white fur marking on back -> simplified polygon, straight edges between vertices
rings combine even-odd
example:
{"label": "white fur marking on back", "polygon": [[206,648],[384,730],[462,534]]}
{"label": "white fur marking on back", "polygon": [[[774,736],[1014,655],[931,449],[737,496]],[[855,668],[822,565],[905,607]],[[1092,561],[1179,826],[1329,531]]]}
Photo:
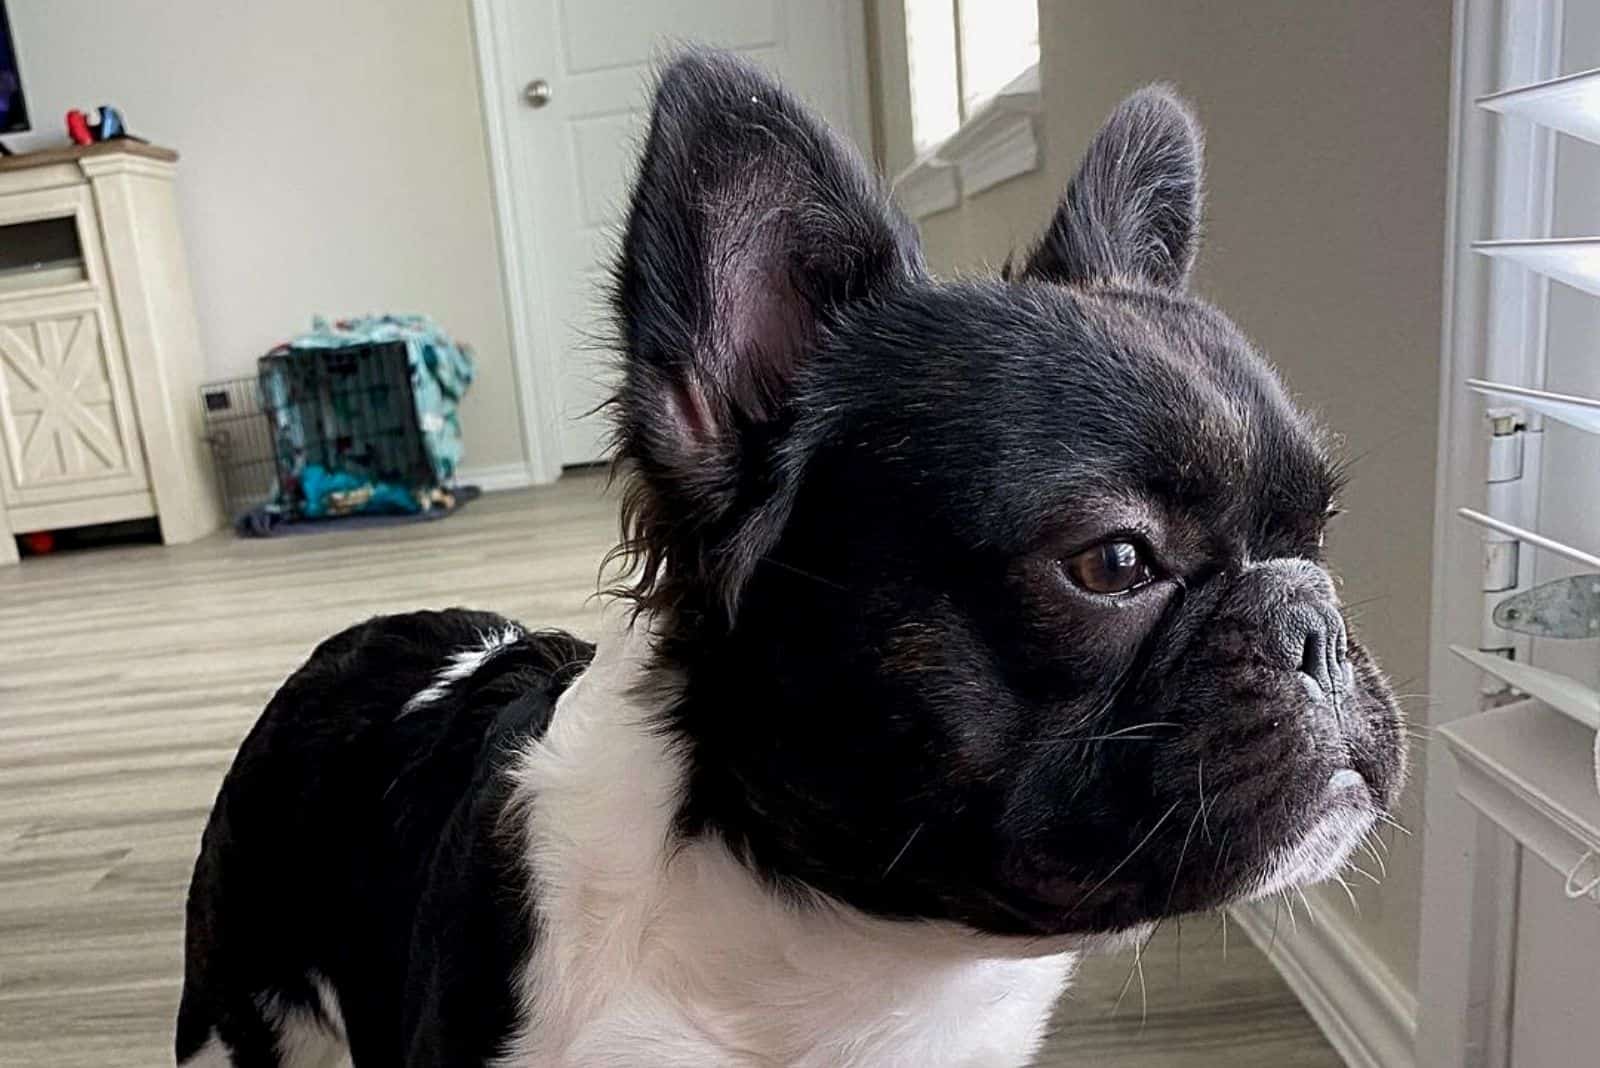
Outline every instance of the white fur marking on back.
{"label": "white fur marking on back", "polygon": [[204,1045],[190,1059],[180,1062],[182,1068],[232,1068],[233,1060],[230,1051],[213,1029]]}
{"label": "white fur marking on back", "polygon": [[402,708],[401,715],[408,715],[443,697],[454,683],[470,677],[489,659],[500,650],[519,641],[526,634],[522,628],[513,623],[498,631],[482,633],[479,646],[465,648],[452,654],[445,666],[436,673],[429,685],[412,696]]}
{"label": "white fur marking on back", "polygon": [[883,921],[826,900],[804,909],[774,896],[715,840],[673,843],[671,825],[683,787],[685,769],[649,719],[671,694],[646,695],[647,620],[629,628],[612,628],[591,667],[562,695],[548,733],[524,752],[516,771],[512,814],[523,826],[540,923],[534,950],[519,983],[520,1021],[502,1066],[524,1068],[695,1068],[787,1065],[796,1068],[896,1068],[1023,1064],[1037,1046],[1052,1006],[1068,979],[1077,955],[1063,945],[979,935],[951,924]]}
{"label": "white fur marking on back", "polygon": [[339,1068],[350,1063],[343,1019],[335,992],[329,983],[320,974],[310,973],[307,977],[317,994],[321,1015],[298,1006],[286,1006],[275,993],[257,998],[260,1008],[277,1033],[277,1047],[283,1068]]}
{"label": "white fur marking on back", "polygon": [[312,973],[309,977],[318,997],[319,1006],[328,1027],[343,1043],[348,1041],[346,1027],[336,992],[329,981],[320,974]]}

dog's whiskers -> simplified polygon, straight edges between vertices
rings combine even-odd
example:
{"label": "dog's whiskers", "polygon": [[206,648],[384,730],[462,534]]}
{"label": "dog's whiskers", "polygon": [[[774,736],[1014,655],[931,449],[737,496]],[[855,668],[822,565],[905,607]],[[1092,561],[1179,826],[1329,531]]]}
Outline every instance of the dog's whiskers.
{"label": "dog's whiskers", "polygon": [[1278,890],[1278,897],[1280,898],[1287,913],[1292,933],[1298,934],[1298,927],[1297,918],[1294,911],[1293,900],[1290,896],[1287,889]]}
{"label": "dog's whiskers", "polygon": [[1114,1017],[1117,1013],[1124,998],[1131,985],[1133,978],[1137,975],[1141,992],[1141,1029],[1146,1025],[1148,1012],[1148,997],[1142,962],[1143,952],[1151,943],[1165,921],[1164,919],[1158,922],[1146,938],[1134,944],[1134,961],[1114,1003],[1111,1012]]}
{"label": "dog's whiskers", "polygon": [[849,593],[849,587],[817,574],[784,562],[769,555],[763,555],[758,558],[761,563],[770,565],[800,577],[805,578],[839,591]]}
{"label": "dog's whiskers", "polygon": [[1156,728],[1175,728],[1182,725],[1173,722],[1165,721],[1152,721],[1145,723],[1131,725],[1108,733],[1099,735],[1073,737],[1065,740],[1078,743],[1089,743],[1122,740],[1153,740],[1159,736],[1151,734],[1134,734],[1130,732]]}
{"label": "dog's whiskers", "polygon": [[1370,832],[1368,836],[1364,836],[1360,844],[1363,851],[1372,858],[1379,868],[1383,876],[1387,876],[1386,864],[1382,856],[1371,844]]}
{"label": "dog's whiskers", "polygon": [[1341,887],[1347,896],[1352,906],[1354,912],[1358,917],[1361,913],[1359,904],[1352,888],[1348,882],[1341,873],[1335,872],[1333,878]]}
{"label": "dog's whiskers", "polygon": [[893,869],[905,855],[920,832],[924,827],[926,823],[919,823],[912,831],[905,842],[884,870],[879,879],[886,879]]}
{"label": "dog's whiskers", "polygon": [[1385,813],[1379,812],[1377,815],[1377,820],[1411,838],[1414,834],[1406,827],[1391,816]]}
{"label": "dog's whiskers", "polygon": [[1308,918],[1314,926],[1321,926],[1321,921],[1320,916],[1313,907],[1305,892],[1303,887],[1296,887],[1296,892],[1302,902],[1307,910]]}
{"label": "dog's whiskers", "polygon": [[1081,715],[1063,730],[1062,734],[1055,739],[1049,740],[1040,744],[1047,745],[1056,744],[1063,740],[1074,740],[1074,732],[1100,719],[1115,703],[1131,678],[1131,668],[1124,668],[1115,679],[1102,700],[1098,702],[1094,708]]}
{"label": "dog's whiskers", "polygon": [[[1176,728],[1182,725],[1168,721],[1152,721],[1144,723],[1130,725],[1104,734],[1081,736],[1067,734],[1035,743],[1038,748],[1056,748],[1063,745],[1096,743],[1112,741],[1142,741],[1155,740],[1161,736],[1153,734],[1137,734],[1132,732],[1157,728]],[[1114,695],[1110,700],[1106,701],[1098,712],[1081,718],[1079,724],[1098,718],[1115,700]]]}
{"label": "dog's whiskers", "polygon": [[1197,809],[1188,827],[1169,888],[1169,892],[1163,908],[1163,913],[1170,913],[1172,904],[1194,830],[1200,819],[1203,812],[1203,807]]}
{"label": "dog's whiskers", "polygon": [[1230,840],[1232,828],[1230,827],[1224,830],[1223,838],[1214,862],[1212,876],[1214,880],[1219,870],[1226,866],[1227,861],[1231,856],[1232,844]]}
{"label": "dog's whiskers", "polygon": [[1155,835],[1179,806],[1180,802],[1174,802],[1155,823],[1134,848],[1072,906],[1073,912],[1097,892],[1130,862],[1134,857]]}
{"label": "dog's whiskers", "polygon": [[1347,867],[1369,880],[1375,885],[1381,885],[1381,880],[1364,869],[1353,863],[1348,863]]}

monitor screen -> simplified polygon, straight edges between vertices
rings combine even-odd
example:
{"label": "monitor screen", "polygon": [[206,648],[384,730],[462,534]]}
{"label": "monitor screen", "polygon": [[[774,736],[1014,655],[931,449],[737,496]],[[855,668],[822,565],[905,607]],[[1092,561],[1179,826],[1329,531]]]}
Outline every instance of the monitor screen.
{"label": "monitor screen", "polygon": [[16,50],[5,7],[4,0],[0,0],[0,134],[23,131],[29,129],[28,117],[22,89],[20,70],[16,56]]}

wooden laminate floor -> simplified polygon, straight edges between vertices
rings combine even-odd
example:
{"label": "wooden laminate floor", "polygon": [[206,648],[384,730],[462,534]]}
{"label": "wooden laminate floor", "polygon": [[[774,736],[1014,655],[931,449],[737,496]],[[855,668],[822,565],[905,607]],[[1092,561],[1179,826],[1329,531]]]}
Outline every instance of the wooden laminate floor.
{"label": "wooden laminate floor", "polygon": [[[596,476],[570,476],[556,487],[490,496],[443,523],[249,542],[222,535],[182,548],[136,547],[47,557],[0,569],[0,1067],[170,1064],[170,1029],[181,972],[182,900],[203,820],[232,752],[273,689],[322,636],[373,613],[461,604],[493,609],[535,623],[591,632],[600,607],[592,597],[598,563],[615,532],[615,505]],[[1337,1058],[1259,951],[1235,928],[1224,960],[1218,919],[1189,920],[1181,934],[1165,931],[1143,955],[1148,1010],[1143,1016],[1137,976],[1114,1011],[1132,964],[1128,956],[1090,962],[1063,1007],[1044,1064],[1128,1068],[1337,1068]]]}

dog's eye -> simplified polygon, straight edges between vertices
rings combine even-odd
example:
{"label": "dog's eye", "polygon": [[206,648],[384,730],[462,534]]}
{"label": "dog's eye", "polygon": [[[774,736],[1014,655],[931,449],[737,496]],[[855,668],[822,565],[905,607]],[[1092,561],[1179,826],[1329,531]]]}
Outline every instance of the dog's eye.
{"label": "dog's eye", "polygon": [[1104,595],[1115,595],[1129,592],[1152,581],[1154,575],[1140,547],[1133,542],[1119,540],[1105,542],[1083,551],[1063,562],[1064,569],[1073,582],[1087,591]]}

